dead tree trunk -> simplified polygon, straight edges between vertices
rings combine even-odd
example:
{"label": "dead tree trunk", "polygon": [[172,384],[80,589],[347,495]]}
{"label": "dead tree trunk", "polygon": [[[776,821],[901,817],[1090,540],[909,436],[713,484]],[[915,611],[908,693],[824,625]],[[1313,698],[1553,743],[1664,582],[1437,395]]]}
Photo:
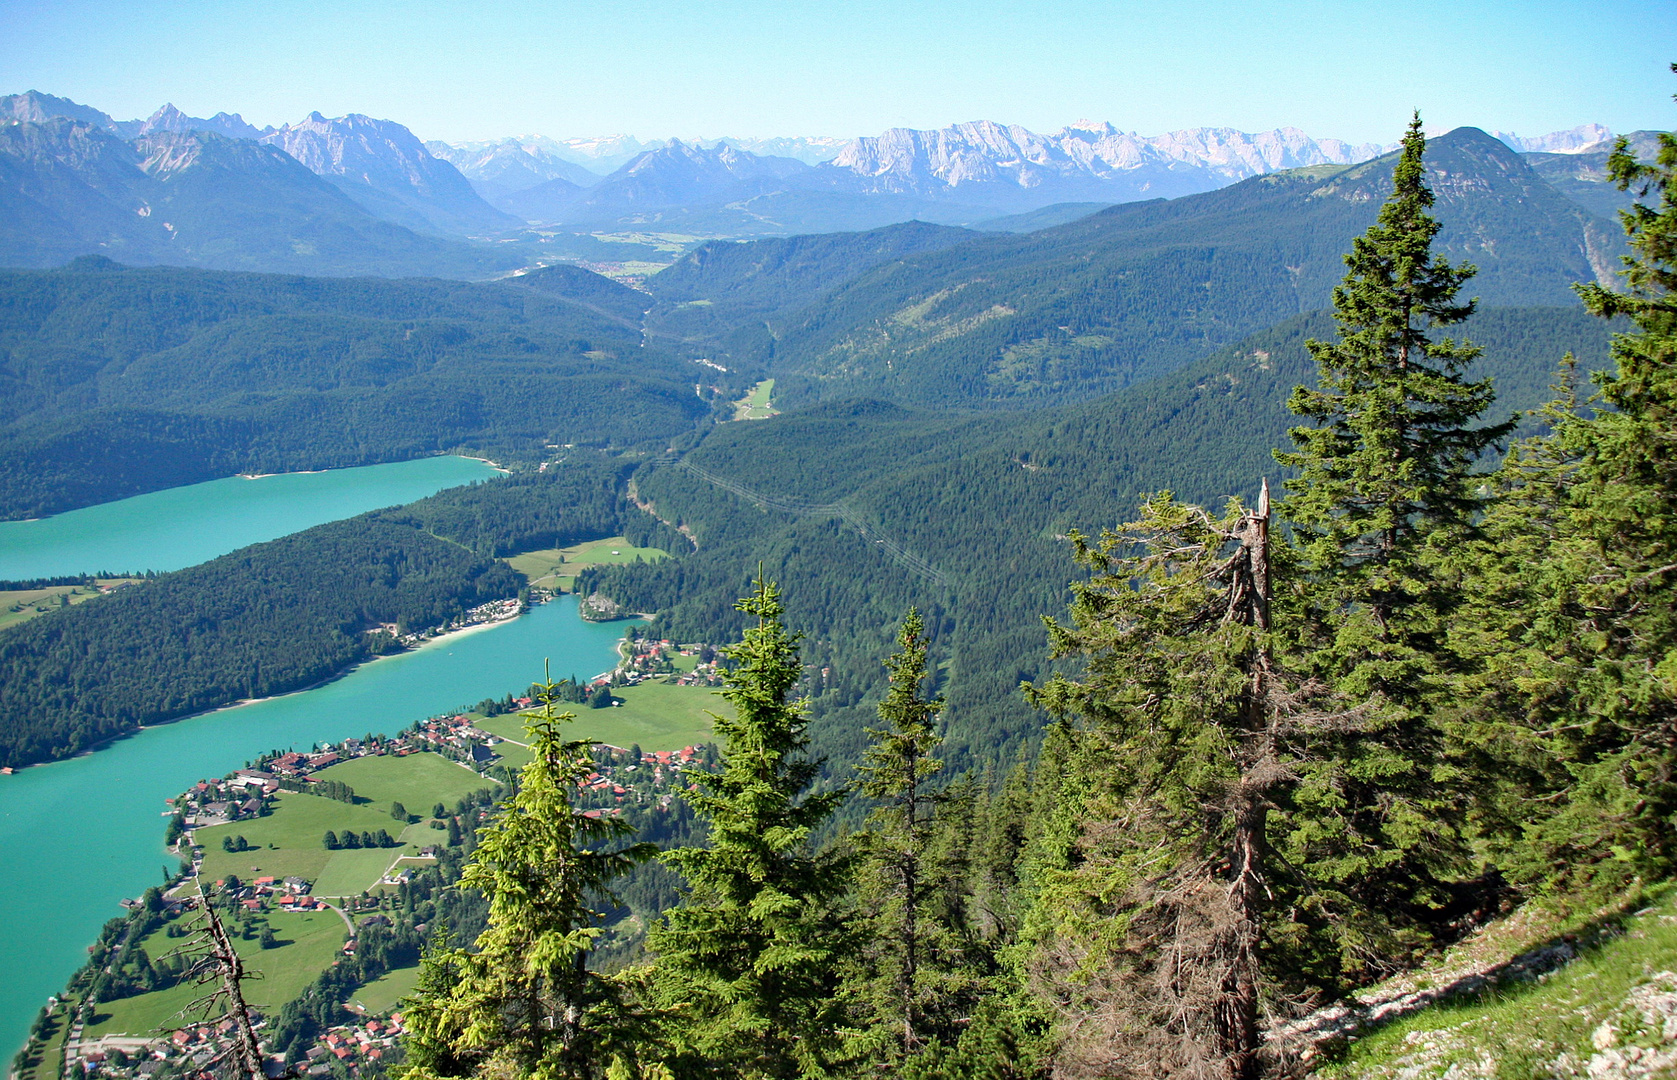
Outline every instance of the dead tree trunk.
{"label": "dead tree trunk", "polygon": [[242,1080],[265,1080],[262,1056],[248,1006],[243,996],[242,985],[249,975],[214,907],[211,898],[200,892],[197,902],[205,921],[204,926],[182,952],[194,957],[185,978],[203,985],[214,985],[214,989],[193,1001],[180,1013],[184,1018],[196,1013],[207,1019],[219,1004],[224,1005],[224,1015],[234,1021],[233,1045],[221,1060],[231,1058]]}
{"label": "dead tree trunk", "polygon": [[[1256,1080],[1260,1075],[1259,991],[1262,899],[1264,892],[1265,836],[1270,787],[1285,774],[1276,757],[1276,710],[1271,706],[1271,660],[1267,643],[1260,637],[1247,661],[1249,684],[1245,705],[1241,774],[1231,794],[1232,835],[1228,862],[1230,923],[1223,946],[1226,964],[1214,1023],[1230,1080]],[[1240,547],[1232,564],[1226,620],[1266,633],[1270,628],[1270,596],[1269,557],[1270,501],[1266,478],[1256,510],[1246,513],[1234,533]]]}
{"label": "dead tree trunk", "polygon": [[206,900],[204,906],[209,930],[214,946],[214,955],[222,970],[222,987],[227,999],[227,1012],[236,1024],[234,1051],[241,1074],[254,1080],[264,1080],[262,1058],[247,1005],[242,995],[242,982],[246,976],[244,965],[211,903]]}

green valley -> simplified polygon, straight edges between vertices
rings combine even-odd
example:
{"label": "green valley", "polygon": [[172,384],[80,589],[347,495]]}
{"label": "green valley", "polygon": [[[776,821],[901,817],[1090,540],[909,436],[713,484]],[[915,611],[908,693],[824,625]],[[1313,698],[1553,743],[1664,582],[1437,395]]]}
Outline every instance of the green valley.
{"label": "green valley", "polygon": [[[38,514],[225,471],[384,461],[470,448],[507,474],[291,534],[99,594],[44,578],[1,599],[0,750],[8,775],[248,699],[319,692],[322,727],[281,717],[244,769],[193,786],[168,807],[169,883],[125,902],[18,1059],[18,1080],[202,1080],[248,1021],[195,1025],[142,1070],[108,1036],[150,1037],[190,996],[171,950],[203,889],[252,968],[268,1071],[318,1080],[850,1080],[1360,1077],[1659,1077],[1677,1067],[1676,788],[1677,499],[1671,491],[1677,136],[1557,160],[1470,127],[1427,140],[1417,115],[1395,152],[1257,174],[1213,191],[1099,207],[1094,187],[974,230],[915,221],[852,233],[720,241],[661,229],[865,198],[854,188],[799,189],[819,167],[672,140],[594,187],[552,165],[542,204],[615,218],[626,254],[656,246],[668,264],[535,268],[495,282],[304,278],[80,262],[0,279],[0,514]],[[446,656],[450,678],[399,733],[377,707]],[[909,131],[874,144],[879,176],[930,153]],[[679,167],[703,171],[716,206],[665,205]],[[390,676],[328,717],[333,687],[381,670]],[[501,164],[534,170],[533,144],[507,142]],[[1603,176],[1640,199],[1602,197]]]}

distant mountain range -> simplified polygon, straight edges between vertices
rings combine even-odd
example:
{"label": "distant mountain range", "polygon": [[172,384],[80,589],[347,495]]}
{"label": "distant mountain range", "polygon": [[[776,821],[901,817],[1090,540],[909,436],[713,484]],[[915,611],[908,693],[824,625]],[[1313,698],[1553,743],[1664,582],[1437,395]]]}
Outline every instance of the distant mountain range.
{"label": "distant mountain range", "polygon": [[263,135],[260,141],[278,147],[379,216],[417,230],[457,234],[469,234],[500,231],[520,225],[519,221],[489,206],[454,165],[434,157],[404,125],[355,114],[329,120],[317,112],[300,122]]}
{"label": "distant mountain range", "polygon": [[489,205],[451,163],[434,158],[408,129],[397,123],[354,114],[330,120],[314,112],[296,125],[256,128],[236,114],[219,113],[209,119],[188,116],[168,103],[146,120],[117,121],[104,112],[61,98],[32,91],[0,99],[0,118],[38,124],[58,118],[70,119],[130,141],[161,134],[209,133],[227,138],[260,142],[278,148],[339,189],[377,218],[420,231],[451,235],[491,233],[517,227],[521,223]]}
{"label": "distant mountain range", "polygon": [[[234,113],[198,119],[167,104],[145,120],[120,121],[93,107],[32,91],[0,99],[0,265],[45,267],[85,253],[127,261],[320,274],[434,274],[481,278],[547,259],[560,249],[523,231],[532,223],[573,234],[637,231],[743,237],[867,230],[911,220],[1019,233],[1067,221],[1108,205],[1212,191],[1251,177],[1304,167],[1351,165],[1376,156],[1380,146],[1313,138],[1292,127],[1254,134],[1219,128],[1196,128],[1148,138],[1104,123],[1081,122],[1049,135],[982,120],[932,131],[896,128],[874,137],[642,141],[626,136],[557,140],[534,136],[471,144],[423,143],[400,123],[354,114],[331,119],[316,113],[285,127],[256,127]],[[1497,134],[1570,199],[1607,216],[1626,201],[1605,182],[1606,128],[1589,125],[1534,138]]]}
{"label": "distant mountain range", "polygon": [[[914,408],[1030,408],[1084,399],[1173,371],[1251,332],[1324,306],[1344,273],[1342,256],[1353,237],[1368,227],[1390,188],[1394,154],[1366,163],[1284,170],[1188,197],[1125,204],[1024,235],[983,235],[954,230],[853,235],[844,247],[775,240],[706,244],[646,283],[656,302],[647,317],[648,330],[686,343],[732,368],[758,366],[776,381],[776,403],[784,409],[835,399],[871,397]],[[1442,224],[1438,250],[1480,268],[1469,289],[1489,306],[1568,305],[1576,281],[1613,282],[1623,248],[1621,230],[1558,190],[1523,156],[1479,129],[1462,128],[1428,141],[1427,164]],[[790,266],[807,283],[794,302],[779,283]],[[819,273],[816,251],[842,268],[843,275]]]}
{"label": "distant mountain range", "polygon": [[1562,153],[1571,154],[1606,148],[1613,136],[1613,132],[1600,124],[1586,124],[1569,129],[1527,139],[1508,132],[1492,131],[1492,135],[1513,149],[1523,153]]}
{"label": "distant mountain range", "polygon": [[[1057,204],[1106,205],[1213,190],[1250,177],[1306,166],[1356,164],[1379,155],[1385,147],[1312,138],[1294,127],[1253,134],[1222,128],[1196,128],[1149,137],[1087,120],[1045,136],[1016,125],[979,121],[936,130],[892,129],[876,137],[833,139],[665,141],[645,144],[626,136],[558,141],[533,136],[459,147],[429,142],[431,152],[455,162],[493,205],[532,222],[591,229],[633,227],[743,235],[872,228],[912,218],[951,224],[980,225],[999,215],[1026,215]],[[1602,149],[1612,133],[1598,124],[1531,138],[1502,133],[1495,136],[1516,151],[1575,154]],[[602,180],[592,174],[608,163],[621,163]]]}

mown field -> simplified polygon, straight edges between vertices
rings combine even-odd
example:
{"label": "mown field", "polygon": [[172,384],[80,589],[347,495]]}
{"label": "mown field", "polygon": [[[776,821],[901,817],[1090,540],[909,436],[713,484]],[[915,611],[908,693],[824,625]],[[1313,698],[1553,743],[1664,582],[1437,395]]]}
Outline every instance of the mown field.
{"label": "mown field", "polygon": [[482,789],[495,786],[495,782],[479,775],[469,768],[435,754],[423,753],[404,756],[371,756],[344,761],[316,774],[323,779],[335,780],[348,784],[359,799],[365,798],[372,809],[389,812],[392,802],[401,802],[411,813],[426,815],[437,801],[451,808],[460,798]]}
{"label": "mown field", "polygon": [[381,1015],[390,1012],[401,998],[412,992],[417,984],[421,968],[417,965],[389,971],[360,989],[351,996],[349,1006],[368,1015]]}
{"label": "mown field", "polygon": [[38,589],[0,591],[0,631],[54,610],[66,603],[73,606],[105,595],[98,586],[109,586],[141,579],[97,579],[95,586],[54,586]]}
{"label": "mown field", "polygon": [[[357,806],[309,794],[282,791],[277,794],[273,811],[269,816],[195,830],[194,840],[206,849],[200,873],[207,880],[218,880],[232,874],[245,881],[258,876],[297,876],[319,883],[332,861],[337,860],[340,872],[333,877],[343,878],[350,862],[359,870],[369,856],[378,861],[380,870],[399,854],[399,849],[330,851],[323,846],[325,831],[375,832],[383,828],[394,836],[406,826],[393,821],[386,808],[376,809],[370,805]],[[244,836],[253,850],[229,853],[222,848],[223,837]],[[352,892],[359,893],[376,882],[376,873]]]}
{"label": "mown field", "polygon": [[772,396],[774,388],[774,379],[769,379],[756,384],[745,397],[735,402],[735,411],[733,419],[738,420],[765,419],[779,414],[772,406]]}

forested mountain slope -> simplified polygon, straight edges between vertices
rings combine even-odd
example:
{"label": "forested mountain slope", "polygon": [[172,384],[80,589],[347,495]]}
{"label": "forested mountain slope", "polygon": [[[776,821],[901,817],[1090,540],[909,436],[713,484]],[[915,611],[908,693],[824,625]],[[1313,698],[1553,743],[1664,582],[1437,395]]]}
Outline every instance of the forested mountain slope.
{"label": "forested mountain slope", "polygon": [[670,267],[648,279],[646,287],[656,300],[647,322],[650,332],[681,338],[694,345],[725,344],[719,339],[737,328],[760,326],[807,304],[810,299],[889,260],[946,248],[978,237],[968,230],[914,221],[859,233],[831,233],[749,241],[711,241],[692,251]]}
{"label": "forested mountain slope", "polygon": [[[910,603],[920,605],[945,666],[939,671],[951,763],[1006,762],[1037,733],[1041,720],[1015,690],[1042,670],[1046,644],[1037,617],[1060,610],[1074,570],[1063,535],[1075,527],[1091,534],[1132,517],[1141,494],[1166,487],[1211,506],[1234,494],[1251,497],[1261,476],[1281,479],[1270,449],[1287,444],[1287,395],[1314,375],[1303,341],[1332,335],[1331,320],[1316,312],[1292,318],[1176,372],[1090,403],[1006,416],[929,415],[874,401],[836,402],[764,422],[724,424],[678,464],[645,465],[636,476],[636,491],[662,518],[690,529],[698,549],[671,535],[662,544],[682,556],[660,564],[593,570],[584,580],[635,610],[660,610],[659,626],[676,639],[726,640],[741,630],[731,604],[759,559],[785,588],[791,624],[810,633],[804,654],[817,707],[816,746],[842,762],[859,754],[891,627]],[[1497,417],[1545,401],[1560,357],[1570,349],[1588,366],[1605,366],[1608,328],[1577,308],[1485,308],[1463,331],[1487,350],[1477,369],[1497,380]]]}
{"label": "forested mountain slope", "polygon": [[[1587,150],[1569,153],[1533,152],[1523,155],[1528,164],[1557,190],[1585,208],[1609,220],[1616,220],[1618,212],[1628,208],[1636,199],[1630,191],[1621,191],[1608,175],[1608,160],[1614,140],[1609,139]],[[1638,160],[1652,161],[1658,154],[1658,132],[1636,131],[1625,136],[1630,151]]]}
{"label": "forested mountain slope", "polygon": [[625,445],[680,432],[708,413],[709,404],[695,395],[689,365],[641,344],[637,318],[645,296],[577,268],[557,268],[492,286],[438,280],[316,279],[163,268],[137,269],[88,260],[55,272],[0,272],[0,515],[31,516],[237,472],[323,468],[401,459],[461,447],[517,447],[534,456],[545,442]]}
{"label": "forested mountain slope", "polygon": [[[876,397],[919,407],[1033,407],[1088,399],[1179,367],[1287,317],[1326,306],[1351,238],[1370,224],[1391,181],[1391,156],[1354,167],[1322,166],[1254,178],[1228,188],[1173,200],[1119,206],[1068,224],[1021,236],[993,236],[885,263],[816,298],[799,314],[730,339],[735,362],[758,363],[775,376],[780,407],[847,397]],[[1446,255],[1480,265],[1471,288],[1488,305],[1558,305],[1572,302],[1571,284],[1612,275],[1622,242],[1613,223],[1597,218],[1553,189],[1512,150],[1477,129],[1462,128],[1433,142],[1428,164],[1444,228],[1439,246]]]}

